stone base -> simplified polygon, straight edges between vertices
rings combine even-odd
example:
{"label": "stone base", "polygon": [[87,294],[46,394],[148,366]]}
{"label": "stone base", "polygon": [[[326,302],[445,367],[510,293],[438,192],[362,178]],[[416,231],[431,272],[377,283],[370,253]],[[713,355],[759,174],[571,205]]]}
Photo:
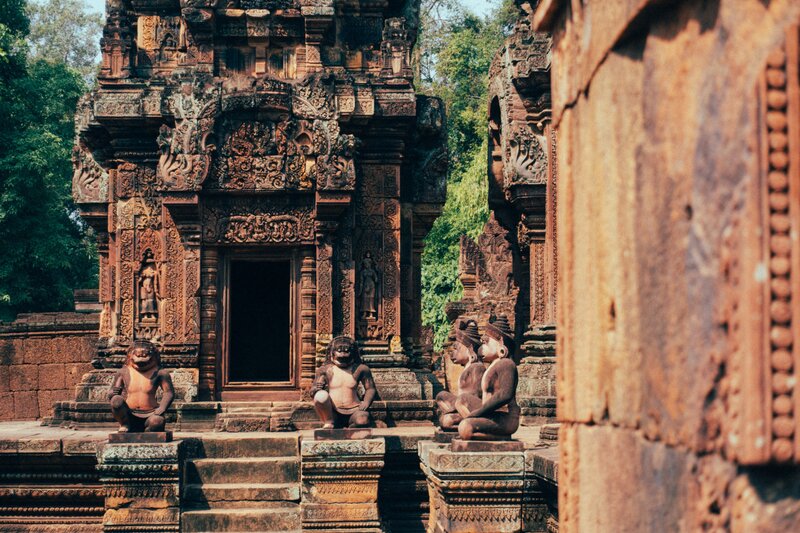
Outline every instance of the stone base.
{"label": "stone base", "polygon": [[143,531],[178,532],[180,528],[181,441],[164,443],[129,443],[107,444],[99,450],[97,468],[106,493],[103,531]]}
{"label": "stone base", "polygon": [[386,446],[383,438],[354,440],[305,440],[301,443],[302,479],[301,517],[303,530],[346,531],[383,531],[378,508],[378,487],[380,475],[384,465]]}
{"label": "stone base", "polygon": [[456,452],[520,452],[524,451],[524,443],[513,440],[471,440],[467,441],[456,438],[451,442],[451,451]]}
{"label": "stone base", "polygon": [[346,440],[371,439],[373,433],[371,428],[336,428],[334,429],[316,429],[314,432],[314,440],[319,441]]}
{"label": "stone base", "polygon": [[434,442],[439,443],[450,444],[453,440],[458,438],[458,431],[447,431],[437,428],[434,434]]}
{"label": "stone base", "polygon": [[420,442],[419,449],[422,470],[426,473],[429,490],[431,514],[428,527],[428,533],[516,533],[524,530],[525,454],[521,451],[498,451],[469,453],[452,451],[441,444]]}
{"label": "stone base", "polygon": [[173,434],[170,430],[165,432],[121,432],[109,434],[108,443],[163,443],[172,442],[173,438]]}

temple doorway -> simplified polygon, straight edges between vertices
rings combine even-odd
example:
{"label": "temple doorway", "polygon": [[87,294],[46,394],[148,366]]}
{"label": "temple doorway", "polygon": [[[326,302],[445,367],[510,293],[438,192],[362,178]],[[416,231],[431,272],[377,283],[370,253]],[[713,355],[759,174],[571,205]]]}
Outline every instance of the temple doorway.
{"label": "temple doorway", "polygon": [[293,399],[298,387],[293,333],[294,294],[293,271],[294,261],[289,258],[235,257],[225,260],[224,309],[223,361],[221,367],[222,388],[221,400],[264,400]]}

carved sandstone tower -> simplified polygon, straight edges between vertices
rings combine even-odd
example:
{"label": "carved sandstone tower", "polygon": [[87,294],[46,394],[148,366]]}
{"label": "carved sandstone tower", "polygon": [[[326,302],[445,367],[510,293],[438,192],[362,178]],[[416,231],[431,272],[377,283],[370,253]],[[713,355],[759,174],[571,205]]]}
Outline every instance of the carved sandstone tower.
{"label": "carved sandstone tower", "polygon": [[81,419],[81,402],[93,401],[93,391],[122,360],[125,349],[138,338],[163,343],[163,364],[173,369],[180,400],[300,400],[309,389],[321,353],[334,334],[356,337],[366,360],[373,368],[383,399],[423,400],[427,393],[416,373],[425,372],[427,358],[421,353],[420,264],[422,241],[444,204],[447,161],[444,110],[440,101],[415,95],[410,59],[417,32],[418,1],[242,0],[109,0],[102,43],[103,61],[97,89],[80,103],[75,153],[74,195],[85,221],[94,228],[99,241],[102,314],[96,371],[85,378],[76,404],[62,406],[65,416]]}

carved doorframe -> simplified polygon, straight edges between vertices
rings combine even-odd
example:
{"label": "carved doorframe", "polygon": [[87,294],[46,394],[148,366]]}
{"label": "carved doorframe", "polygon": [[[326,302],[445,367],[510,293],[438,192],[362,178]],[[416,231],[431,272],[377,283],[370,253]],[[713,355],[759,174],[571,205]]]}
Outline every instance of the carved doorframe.
{"label": "carved doorframe", "polygon": [[[302,360],[301,341],[301,270],[304,253],[299,247],[248,247],[244,248],[232,247],[218,247],[217,324],[217,351],[220,355],[216,365],[217,399],[224,401],[288,401],[299,400],[301,396],[301,364]],[[288,261],[290,265],[290,316],[289,337],[290,379],[285,382],[255,382],[239,385],[230,384],[227,379],[227,373],[229,357],[230,309],[230,264],[232,260],[273,261]]]}

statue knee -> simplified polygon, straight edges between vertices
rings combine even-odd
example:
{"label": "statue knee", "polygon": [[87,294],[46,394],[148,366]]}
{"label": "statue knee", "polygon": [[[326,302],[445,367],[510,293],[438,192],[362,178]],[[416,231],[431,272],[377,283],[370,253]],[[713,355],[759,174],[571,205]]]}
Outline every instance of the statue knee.
{"label": "statue knee", "polygon": [[469,419],[464,419],[459,423],[458,428],[459,437],[463,440],[471,440],[474,434],[474,429]]}
{"label": "statue knee", "polygon": [[313,399],[315,403],[320,404],[324,404],[328,402],[330,398],[330,397],[328,392],[324,390],[320,390],[315,394]]}
{"label": "statue knee", "polygon": [[162,416],[156,415],[152,415],[147,418],[145,425],[147,431],[161,431],[165,426],[165,418]]}
{"label": "statue knee", "polygon": [[112,409],[117,410],[121,409],[125,404],[125,402],[124,398],[120,395],[116,395],[112,397],[111,401],[111,405]]}

